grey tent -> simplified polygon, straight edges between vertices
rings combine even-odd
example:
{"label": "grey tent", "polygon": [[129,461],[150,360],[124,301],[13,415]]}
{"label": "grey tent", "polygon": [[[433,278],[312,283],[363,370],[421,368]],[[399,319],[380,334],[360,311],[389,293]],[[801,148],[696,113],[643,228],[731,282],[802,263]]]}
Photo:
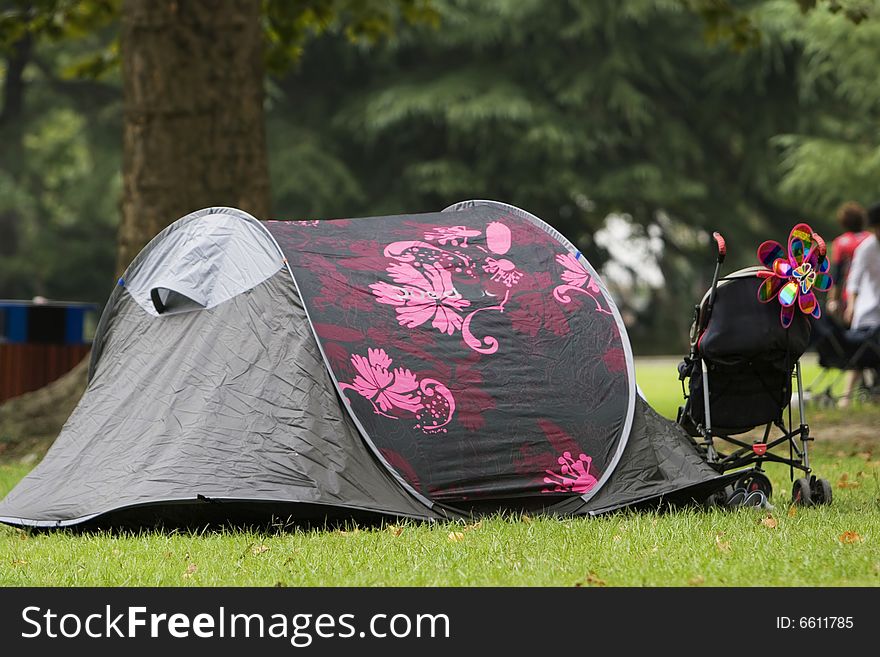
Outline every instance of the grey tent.
{"label": "grey tent", "polygon": [[96,521],[111,524],[183,521],[400,517],[439,519],[505,509],[587,514],[666,499],[701,499],[724,483],[680,428],[658,416],[636,392],[631,350],[621,317],[603,283],[583,255],[549,225],[516,207],[490,201],[467,201],[435,213],[321,221],[260,222],[240,210],[217,207],[194,212],[166,228],[132,262],[109,298],[95,337],[86,392],[43,461],[0,503],[0,521],[19,526],[60,527]]}

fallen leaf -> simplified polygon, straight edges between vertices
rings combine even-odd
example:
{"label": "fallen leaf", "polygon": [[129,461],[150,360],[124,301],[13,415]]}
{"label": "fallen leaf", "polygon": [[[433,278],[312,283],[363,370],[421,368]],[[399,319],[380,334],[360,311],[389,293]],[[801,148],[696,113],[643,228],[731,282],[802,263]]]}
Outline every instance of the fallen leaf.
{"label": "fallen leaf", "polygon": [[848,473],[843,473],[837,483],[837,487],[841,489],[853,488],[857,488],[860,486],[860,482],[850,480]]}
{"label": "fallen leaf", "polygon": [[448,535],[448,540],[451,542],[456,542],[460,541],[464,539],[464,532],[450,532]]}
{"label": "fallen leaf", "polygon": [[190,578],[197,572],[197,567],[195,563],[190,563],[183,574],[182,577],[186,579]]}
{"label": "fallen leaf", "polygon": [[797,514],[797,507],[793,505],[789,508],[788,513],[787,512],[788,517],[795,517]]}
{"label": "fallen leaf", "polygon": [[404,528],[396,525],[389,525],[386,530],[394,536],[398,537],[404,532]]}
{"label": "fallen leaf", "polygon": [[598,577],[595,572],[591,571],[583,581],[575,583],[575,587],[581,587],[585,584],[589,586],[594,586],[603,587],[607,585],[606,581]]}
{"label": "fallen leaf", "polygon": [[859,534],[853,531],[846,531],[839,536],[839,541],[844,544],[853,544],[861,542],[861,538]]}
{"label": "fallen leaf", "polygon": [[482,519],[476,523],[469,525],[465,526],[463,531],[468,532],[466,531],[476,530],[481,528],[483,524],[483,523]]}
{"label": "fallen leaf", "polygon": [[702,586],[705,582],[705,578],[699,575],[690,579],[687,583],[691,586]]}
{"label": "fallen leaf", "polygon": [[721,552],[728,552],[731,550],[731,546],[730,541],[726,541],[722,540],[723,534],[716,534],[715,541],[716,548]]}
{"label": "fallen leaf", "polygon": [[592,571],[588,576],[586,580],[588,584],[595,586],[599,586],[601,587],[606,586],[607,582],[599,577]]}
{"label": "fallen leaf", "polygon": [[761,520],[761,524],[765,527],[772,529],[776,528],[778,525],[778,521],[773,517],[768,515]]}
{"label": "fallen leaf", "polygon": [[857,455],[861,458],[867,461],[869,461],[872,457],[873,456],[871,452],[861,452]]}
{"label": "fallen leaf", "polygon": [[529,515],[525,514],[524,513],[521,517],[521,521],[524,523],[528,524],[532,523],[532,519]]}
{"label": "fallen leaf", "polygon": [[252,554],[255,556],[269,551],[271,549],[267,546],[262,544],[252,547]]}
{"label": "fallen leaf", "polygon": [[10,563],[14,566],[23,566],[28,564],[29,563],[27,560],[21,559],[16,559],[18,560],[14,560]]}

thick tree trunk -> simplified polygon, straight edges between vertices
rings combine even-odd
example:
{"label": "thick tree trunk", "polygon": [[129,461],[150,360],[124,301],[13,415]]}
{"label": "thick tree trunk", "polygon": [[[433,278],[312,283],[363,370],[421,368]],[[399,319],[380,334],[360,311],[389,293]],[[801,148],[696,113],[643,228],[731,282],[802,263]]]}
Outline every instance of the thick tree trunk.
{"label": "thick tree trunk", "polygon": [[[122,11],[122,68],[125,117],[122,219],[118,239],[118,271],[122,271],[140,249],[164,227],[187,212],[214,205],[232,205],[265,219],[269,210],[269,184],[263,106],[263,40],[261,24],[261,0],[125,0]],[[0,406],[0,457],[39,455],[49,447],[86,387],[87,360],[47,388],[13,399]],[[6,84],[5,119],[20,109],[18,87]],[[12,60],[6,76],[16,73]]]}
{"label": "thick tree trunk", "polygon": [[153,236],[180,216],[204,207],[229,204],[266,219],[269,211],[269,182],[263,107],[263,36],[261,24],[261,0],[125,0],[122,9],[122,71],[125,115],[122,220],[119,233],[117,267],[120,272]]}

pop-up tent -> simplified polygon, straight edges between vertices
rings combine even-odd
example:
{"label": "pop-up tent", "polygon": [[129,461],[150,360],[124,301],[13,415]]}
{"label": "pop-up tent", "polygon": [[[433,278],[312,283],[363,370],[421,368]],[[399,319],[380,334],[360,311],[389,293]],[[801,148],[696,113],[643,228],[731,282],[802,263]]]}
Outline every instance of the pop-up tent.
{"label": "pop-up tent", "polygon": [[617,308],[594,269],[568,241],[541,220],[515,207],[489,201],[467,201],[436,213],[322,221],[261,222],[234,208],[210,208],[185,216],[162,232],[134,260],[111,295],[96,333],[86,392],[46,457],[0,504],[0,521],[20,526],[68,526],[95,520],[112,523],[162,520],[359,517],[365,513],[436,520],[503,508],[585,515],[662,499],[700,499],[724,484],[679,427],[659,417],[637,394],[630,345]]}

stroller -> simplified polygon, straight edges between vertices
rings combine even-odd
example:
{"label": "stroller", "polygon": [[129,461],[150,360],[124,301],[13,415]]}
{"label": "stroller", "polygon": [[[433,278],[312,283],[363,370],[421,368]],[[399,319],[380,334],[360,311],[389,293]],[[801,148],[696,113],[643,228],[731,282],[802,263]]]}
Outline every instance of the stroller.
{"label": "stroller", "polygon": [[[718,278],[727,251],[724,240],[718,232],[713,234],[717,250],[717,262],[711,288],[695,308],[690,338],[690,352],[678,366],[685,403],[678,411],[678,422],[694,440],[707,462],[722,474],[742,468],[741,475],[714,502],[729,505],[767,506],[773,487],[763,468],[766,462],[786,463],[791,470],[793,503],[806,506],[832,503],[831,483],[812,475],[809,460],[810,431],[805,419],[799,358],[808,347],[812,321],[805,315],[796,311],[788,328],[781,326],[778,305],[758,302],[757,294],[767,268],[753,266]],[[797,380],[799,408],[798,425],[792,423],[792,378]],[[740,436],[759,427],[763,427],[761,437]],[[814,234],[816,240],[824,258],[824,243]],[[787,447],[788,455],[776,453]],[[803,475],[795,479],[795,469]]]}
{"label": "stroller", "polygon": [[[821,406],[835,406],[837,399],[833,393],[833,389],[846,370],[869,370],[862,386],[853,394],[863,402],[880,395],[880,380],[877,375],[880,368],[880,327],[866,334],[849,330],[832,318],[824,316],[814,323],[811,347],[816,350],[821,371],[805,391],[805,400],[816,403]],[[832,375],[832,370],[838,370]]]}

